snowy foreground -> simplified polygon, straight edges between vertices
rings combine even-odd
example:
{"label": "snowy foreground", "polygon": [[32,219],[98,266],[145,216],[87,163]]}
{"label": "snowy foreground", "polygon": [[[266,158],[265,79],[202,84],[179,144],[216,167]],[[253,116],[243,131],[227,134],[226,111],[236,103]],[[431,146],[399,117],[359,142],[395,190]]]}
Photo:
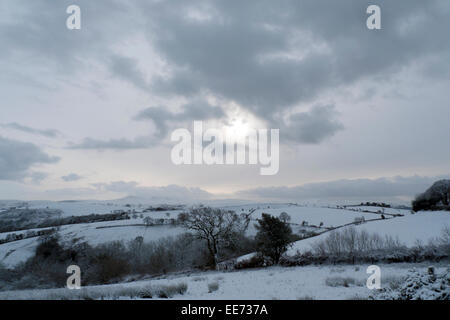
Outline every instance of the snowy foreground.
{"label": "snowy foreground", "polygon": [[[366,288],[366,282],[369,275],[366,272],[368,265],[338,265],[335,266],[275,267],[261,269],[230,272],[207,272],[168,276],[163,278],[109,285],[85,287],[79,290],[59,289],[48,289],[0,292],[0,299],[131,299],[141,299],[146,296],[141,294],[145,288],[171,287],[184,286],[188,289],[184,294],[175,293],[169,298],[176,299],[196,300],[221,299],[258,300],[286,299],[291,300],[305,299],[330,300],[367,299],[377,291]],[[381,272],[381,288],[395,287],[404,282],[404,278],[410,270],[414,269],[425,273],[430,264],[415,264],[400,263],[396,264],[380,264]],[[434,263],[437,273],[446,272],[448,265]],[[162,299],[155,295],[152,299]]]}

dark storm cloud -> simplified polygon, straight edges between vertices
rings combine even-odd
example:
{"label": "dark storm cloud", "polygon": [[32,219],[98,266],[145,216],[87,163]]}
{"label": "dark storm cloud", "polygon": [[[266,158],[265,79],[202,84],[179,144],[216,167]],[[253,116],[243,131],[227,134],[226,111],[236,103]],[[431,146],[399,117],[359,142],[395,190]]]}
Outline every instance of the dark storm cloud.
{"label": "dark storm cloud", "polygon": [[21,180],[28,176],[35,180],[42,180],[42,175],[30,172],[30,170],[34,165],[54,163],[58,161],[60,158],[50,156],[42,151],[40,148],[33,144],[0,137],[0,180]]}
{"label": "dark storm cloud", "polygon": [[51,138],[55,138],[59,136],[60,132],[56,130],[50,129],[38,129],[27,126],[25,126],[15,122],[12,123],[0,124],[0,127],[17,130],[20,131],[32,134],[40,135],[46,137]]}

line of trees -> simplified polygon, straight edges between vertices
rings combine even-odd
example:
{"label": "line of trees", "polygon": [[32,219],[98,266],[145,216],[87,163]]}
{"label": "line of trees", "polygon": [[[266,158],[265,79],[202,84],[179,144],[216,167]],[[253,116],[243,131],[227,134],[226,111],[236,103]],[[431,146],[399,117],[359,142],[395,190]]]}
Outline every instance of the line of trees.
{"label": "line of trees", "polygon": [[331,231],[325,239],[315,242],[310,251],[300,252],[293,256],[287,257],[283,257],[279,263],[286,266],[304,265],[316,263],[320,264],[327,263],[356,263],[397,262],[439,261],[450,257],[450,228],[443,228],[441,235],[433,240],[425,244],[418,241],[414,246],[408,247],[399,241],[399,239],[389,236],[382,237],[375,233],[369,233],[364,230],[359,231],[353,227],[349,227],[344,229]]}
{"label": "line of trees", "polygon": [[[130,218],[129,214],[125,212],[102,214],[94,214],[75,216],[51,218],[47,217],[39,222],[28,222],[40,209],[18,209],[13,212],[17,213],[14,217],[14,219],[6,219],[4,218],[0,220],[0,232],[10,232],[30,229],[54,227],[65,225],[85,223],[90,223],[108,221],[125,220]],[[20,216],[20,220],[16,218]],[[48,211],[40,210],[46,212]]]}
{"label": "line of trees", "polygon": [[0,244],[2,244],[10,242],[17,241],[34,237],[49,235],[54,233],[58,230],[55,228],[49,228],[51,229],[35,230],[27,230],[26,232],[20,233],[9,233],[5,238],[1,239],[0,240]]}

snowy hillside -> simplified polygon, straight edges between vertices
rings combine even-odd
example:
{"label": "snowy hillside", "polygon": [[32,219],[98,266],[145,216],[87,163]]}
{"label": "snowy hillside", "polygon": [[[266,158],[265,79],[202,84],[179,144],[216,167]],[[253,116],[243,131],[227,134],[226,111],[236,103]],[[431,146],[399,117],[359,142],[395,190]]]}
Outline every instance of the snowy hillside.
{"label": "snowy hillside", "polygon": [[[142,219],[131,219],[129,220],[100,222],[94,223],[68,225],[60,227],[59,233],[64,242],[87,242],[92,245],[95,245],[112,241],[130,241],[141,235],[145,241],[154,241],[166,237],[179,235],[187,231],[180,227],[167,225],[159,226],[146,227],[142,225]],[[38,244],[38,238],[33,238],[10,242],[0,245],[0,262],[9,267],[13,266],[20,262],[24,261],[33,255],[35,249]],[[0,239],[11,233],[21,233],[27,231],[18,232],[0,233]]]}
{"label": "snowy hillside", "polygon": [[[394,238],[398,238],[400,242],[408,246],[416,245],[416,241],[420,241],[425,244],[430,240],[440,236],[442,231],[445,226],[450,227],[450,212],[420,212],[390,219],[367,222],[363,224],[354,226],[358,231],[365,230],[370,233],[376,233],[383,237],[390,236]],[[311,244],[327,237],[327,232],[318,236],[295,242],[286,254],[293,255],[298,251],[303,252],[311,250]]]}
{"label": "snowy hillside", "polygon": [[[331,228],[353,223],[356,218],[364,217],[367,222],[356,228],[400,238],[398,239],[407,245],[413,245],[417,239],[425,242],[434,237],[438,236],[444,225],[450,225],[450,214],[443,212],[423,212],[413,215],[407,210],[393,209],[387,208],[385,214],[390,219],[380,220],[380,214],[376,212],[381,208],[373,207],[349,207],[349,209],[310,206],[303,206],[295,204],[274,204],[270,203],[258,204],[253,204],[225,206],[224,209],[233,210],[239,213],[251,213],[252,220],[247,231],[248,236],[254,236],[257,232],[254,225],[263,212],[275,216],[279,216],[281,212],[285,212],[291,217],[290,224],[295,234],[301,232],[301,225],[305,223],[310,226],[323,226],[312,230],[318,233],[324,232]],[[175,219],[184,210],[156,211],[147,211],[148,206],[136,204],[130,205],[112,202],[95,202],[85,201],[53,202],[40,201],[28,203],[27,208],[48,208],[61,210],[63,216],[77,216],[93,213],[109,213],[115,210],[131,212],[129,220],[111,221],[78,224],[61,226],[59,232],[64,242],[71,243],[87,242],[92,245],[113,241],[129,241],[141,236],[147,241],[157,240],[165,237],[178,235],[187,231],[181,227],[168,225],[147,227],[143,226],[143,218],[148,217],[155,219]],[[26,260],[32,255],[38,243],[38,237],[26,239],[0,244],[0,262],[9,267]],[[309,250],[312,243],[326,236],[325,234],[296,242],[287,253],[292,255],[298,250],[302,251]],[[0,233],[0,239],[4,239],[10,234],[25,234],[28,230]],[[406,216],[393,218],[387,214],[403,214]],[[4,207],[14,205],[18,203],[4,203]]]}
{"label": "snowy hillside", "polygon": [[[174,226],[157,226],[147,227],[143,226],[143,218],[148,217],[155,219],[175,219],[182,210],[160,211],[145,211],[149,206],[120,204],[112,202],[69,201],[65,202],[54,202],[41,201],[28,203],[26,207],[32,209],[56,209],[61,210],[63,216],[79,216],[92,213],[105,214],[115,210],[128,212],[132,212],[129,220],[112,221],[67,225],[61,226],[59,232],[64,242],[87,242],[94,245],[112,241],[130,241],[141,235],[147,242],[170,236],[175,236],[187,231],[183,228]],[[356,217],[363,216],[367,219],[379,218],[377,214],[355,212],[346,210],[315,207],[306,207],[288,204],[249,204],[240,206],[228,206],[223,208],[234,210],[238,213],[247,213],[252,211],[252,222],[249,226],[247,233],[252,236],[256,234],[254,226],[256,219],[260,218],[262,213],[267,213],[278,217],[281,212],[286,212],[291,216],[292,229],[297,232],[299,228],[296,224],[300,224],[304,221],[311,225],[318,225],[323,222],[325,228],[353,222]],[[24,261],[32,255],[37,244],[38,237],[26,239],[0,244],[0,262],[9,267],[13,266],[20,262]],[[25,234],[27,230],[0,233],[0,239],[4,239],[10,234]],[[34,231],[41,230],[33,228]]]}

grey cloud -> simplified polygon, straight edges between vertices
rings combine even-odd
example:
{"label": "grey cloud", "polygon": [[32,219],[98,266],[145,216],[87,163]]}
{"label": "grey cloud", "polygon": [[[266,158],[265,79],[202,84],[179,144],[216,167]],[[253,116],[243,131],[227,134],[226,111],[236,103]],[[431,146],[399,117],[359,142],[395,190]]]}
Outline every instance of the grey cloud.
{"label": "grey cloud", "polygon": [[427,189],[431,184],[437,180],[449,177],[450,175],[443,175],[434,177],[423,177],[419,176],[403,177],[399,176],[391,178],[365,179],[341,180],[317,183],[311,183],[299,186],[287,187],[263,187],[245,190],[240,191],[236,193],[237,196],[257,199],[293,201],[311,200],[318,199],[326,201],[331,199],[345,201],[372,201],[374,200],[383,201],[404,202]]}
{"label": "grey cloud", "polygon": [[116,139],[102,140],[90,138],[86,138],[80,143],[71,143],[66,147],[69,149],[76,149],[105,150],[109,149],[116,150],[139,149],[143,149],[148,148],[154,146],[157,142],[154,137],[148,136],[140,136],[131,140],[124,138]]}
{"label": "grey cloud", "polygon": [[91,185],[97,189],[101,189],[109,191],[118,192],[129,192],[135,190],[138,185],[138,183],[133,181],[129,182],[121,181],[113,181],[115,182],[105,183],[95,183]]}
{"label": "grey cloud", "polygon": [[71,173],[65,176],[62,176],[61,179],[66,182],[78,181],[78,180],[82,179],[82,176],[79,175],[74,173]]}
{"label": "grey cloud", "polygon": [[136,149],[143,149],[150,148],[156,145],[161,144],[171,128],[182,123],[190,122],[196,120],[219,119],[224,117],[224,111],[218,106],[213,106],[202,100],[197,100],[182,106],[182,111],[177,113],[169,111],[167,107],[162,106],[158,106],[147,108],[138,113],[134,118],[136,120],[152,120],[158,131],[153,135],[141,136],[131,139],[122,138],[118,139],[101,140],[92,138],[86,138],[80,143],[69,143],[68,149],[85,149],[100,150],[113,149],[117,150]]}
{"label": "grey cloud", "polygon": [[[307,1],[248,1],[245,5],[240,1],[217,1],[214,5],[225,22],[220,24],[220,18],[207,23],[197,24],[183,18],[187,5],[184,1],[170,2],[158,2],[154,4],[156,30],[161,31],[155,42],[162,54],[181,69],[173,78],[164,84],[171,90],[184,94],[206,89],[238,101],[257,110],[263,109],[268,112],[303,101],[332,86],[383,73],[386,76],[417,58],[429,53],[448,52],[449,46],[444,39],[450,23],[442,9],[447,7],[443,1],[394,1],[381,1],[382,11],[386,13],[382,30],[377,33],[369,31],[365,25],[367,1]],[[281,54],[290,52],[294,49],[300,50],[303,55],[297,59],[290,59]],[[408,24],[411,30],[401,31],[401,24]],[[275,55],[274,59],[259,59],[269,54]],[[294,37],[298,37],[298,44],[289,41]],[[318,45],[324,46],[324,50],[315,50]],[[424,18],[414,20],[417,15]],[[430,31],[435,36],[429,37]]]}
{"label": "grey cloud", "polygon": [[28,133],[33,134],[44,136],[50,138],[54,138],[60,135],[60,132],[56,130],[50,129],[38,129],[27,126],[25,126],[15,122],[11,122],[13,123],[0,124],[1,127],[6,128],[12,129]]}
{"label": "grey cloud", "polygon": [[[217,95],[239,103],[261,117],[272,121],[275,114],[283,112],[300,103],[308,103],[321,94],[333,89],[349,85],[363,79],[383,80],[424,57],[436,56],[440,62],[449,58],[450,43],[446,40],[450,22],[448,18],[449,4],[445,1],[379,1],[382,11],[382,30],[371,31],[366,28],[366,9],[371,2],[355,0],[335,1],[288,1],[223,1],[207,2],[199,0],[193,5],[184,1],[158,2],[147,4],[151,26],[148,33],[160,54],[176,67],[170,79],[160,79],[154,83],[155,88],[166,93],[187,96],[195,95],[203,91],[209,91]],[[189,8],[202,6],[211,7],[215,15],[213,19],[199,23],[185,18]],[[320,136],[305,138],[310,142],[322,140]]]}
{"label": "grey cloud", "polygon": [[95,188],[89,187],[84,188],[64,188],[45,190],[44,196],[50,196],[53,198],[61,200],[73,200],[78,199],[76,200],[87,199],[93,199],[94,197],[101,196],[101,192]]}
{"label": "grey cloud", "polygon": [[182,106],[182,111],[177,113],[172,112],[163,106],[159,106],[147,108],[138,113],[135,117],[136,120],[152,120],[158,131],[157,137],[164,138],[167,135],[169,128],[173,127],[173,125],[182,123],[183,122],[191,122],[197,120],[219,119],[224,117],[225,115],[222,109],[218,106],[213,106],[202,100],[196,100]]}
{"label": "grey cloud", "polygon": [[186,187],[177,185],[173,185],[153,187],[149,187],[141,186],[136,182],[115,181],[110,183],[103,183],[93,184],[93,186],[99,190],[116,192],[120,193],[124,193],[128,196],[132,196],[139,197],[150,200],[169,200],[190,201],[194,201],[211,198],[211,194],[199,188],[193,187]]}
{"label": "grey cloud", "polygon": [[33,144],[0,137],[0,180],[21,180],[26,177],[31,175],[31,179],[33,176],[30,170],[34,165],[54,163],[58,161],[59,157],[53,157],[43,152],[40,148]]}
{"label": "grey cloud", "polygon": [[45,179],[48,177],[48,174],[43,172],[31,172],[30,174],[31,182],[35,184],[39,184]]}
{"label": "grey cloud", "polygon": [[[147,87],[145,76],[138,68],[134,58],[108,54],[109,59],[104,59],[106,49],[132,32],[145,30],[148,40],[176,72],[170,80],[159,79],[152,87],[173,94],[191,95],[206,90],[239,102],[251,110],[271,113],[309,99],[329,88],[382,74],[387,76],[423,56],[444,54],[439,61],[446,61],[450,44],[445,40],[450,24],[447,18],[450,9],[447,0],[413,1],[377,1],[382,9],[382,31],[368,31],[365,25],[366,9],[371,1],[349,0],[323,0],[319,2],[314,0],[246,1],[191,1],[130,1],[125,4],[119,1],[98,2],[77,0],[82,9],[83,25],[79,32],[68,31],[65,27],[65,9],[72,1],[60,1],[56,4],[40,0],[31,2],[18,0],[7,12],[10,19],[2,20],[0,38],[4,46],[3,55],[22,53],[52,62],[57,61],[66,67],[70,64],[79,66],[81,55],[88,54],[102,60],[114,73],[139,87]],[[187,18],[187,12],[193,9],[202,9],[213,17],[200,22]]]}
{"label": "grey cloud", "polygon": [[67,197],[74,199],[92,199],[97,196],[102,195],[106,192],[112,196],[115,194],[121,194],[121,197],[125,196],[124,201],[130,201],[135,200],[144,203],[168,203],[172,202],[177,204],[201,201],[210,199],[213,195],[199,188],[192,188],[175,185],[148,187],[141,186],[136,182],[115,181],[108,183],[97,183],[93,184],[89,187],[81,188],[64,188],[60,189],[46,190],[45,193],[53,197],[60,199],[67,199]]}
{"label": "grey cloud", "polygon": [[145,78],[145,76],[139,68],[135,59],[118,55],[112,55],[110,59],[110,68],[112,73],[116,76],[126,81],[130,82],[137,87],[145,90],[149,90],[149,84]]}
{"label": "grey cloud", "polygon": [[[0,21],[0,39],[3,45],[0,55],[4,57],[17,57],[22,59],[26,65],[28,58],[45,63],[46,68],[52,68],[66,74],[68,69],[79,70],[83,64],[83,57],[90,56],[102,57],[105,50],[112,41],[122,33],[134,30],[135,25],[128,23],[134,18],[130,18],[129,6],[119,1],[114,0],[106,2],[95,2],[87,0],[77,0],[75,4],[81,6],[82,26],[81,30],[71,31],[66,28],[66,20],[68,16],[65,9],[75,1],[66,0],[51,2],[44,0],[29,1],[25,0],[8,1],[2,11],[3,15]],[[127,29],[122,28],[122,24],[127,24]]]}
{"label": "grey cloud", "polygon": [[290,116],[287,124],[283,122],[283,125],[280,129],[280,133],[288,140],[312,144],[319,143],[325,139],[334,135],[334,134],[345,127],[337,120],[335,119],[336,113],[335,107],[331,105],[322,106],[315,106],[308,112],[295,113]]}
{"label": "grey cloud", "polygon": [[[98,2],[77,0],[82,9],[82,30],[70,31],[65,28],[65,8],[72,2],[60,1],[56,4],[40,0],[30,2],[19,0],[5,12],[8,19],[0,20],[0,38],[4,49],[0,54],[4,57],[16,57],[22,59],[32,56],[50,66],[56,64],[61,73],[67,73],[67,67],[83,68],[83,61],[97,60],[105,65],[113,75],[155,95],[182,96],[190,100],[206,92],[236,102],[277,127],[283,127],[283,117],[299,104],[309,104],[322,94],[367,79],[384,81],[400,70],[425,58],[433,57],[434,72],[428,72],[429,77],[437,77],[450,67],[449,63],[441,63],[449,60],[450,44],[447,40],[447,31],[450,27],[450,6],[447,0],[413,1],[377,1],[382,10],[382,30],[370,31],[365,27],[366,9],[371,2],[367,0],[305,0],[301,1],[291,0],[208,1],[130,1],[125,4],[118,1]],[[135,57],[111,53],[111,49],[132,33],[146,32],[148,42],[166,63],[172,75],[168,78],[147,79],[145,72],[140,70]],[[323,133],[328,131],[330,137],[338,128],[338,124],[325,119],[321,130],[315,130],[318,135],[300,133],[289,137],[299,142],[318,143],[324,139]],[[135,141],[85,141],[87,145],[99,144],[106,147],[116,145],[142,147]],[[162,136],[167,130],[167,121],[173,120],[173,114],[154,111],[152,117],[164,120],[158,125]],[[190,19],[187,13],[196,9],[207,18],[199,20]],[[310,129],[314,119],[303,116],[298,124]],[[190,107],[194,112],[195,102]]]}

